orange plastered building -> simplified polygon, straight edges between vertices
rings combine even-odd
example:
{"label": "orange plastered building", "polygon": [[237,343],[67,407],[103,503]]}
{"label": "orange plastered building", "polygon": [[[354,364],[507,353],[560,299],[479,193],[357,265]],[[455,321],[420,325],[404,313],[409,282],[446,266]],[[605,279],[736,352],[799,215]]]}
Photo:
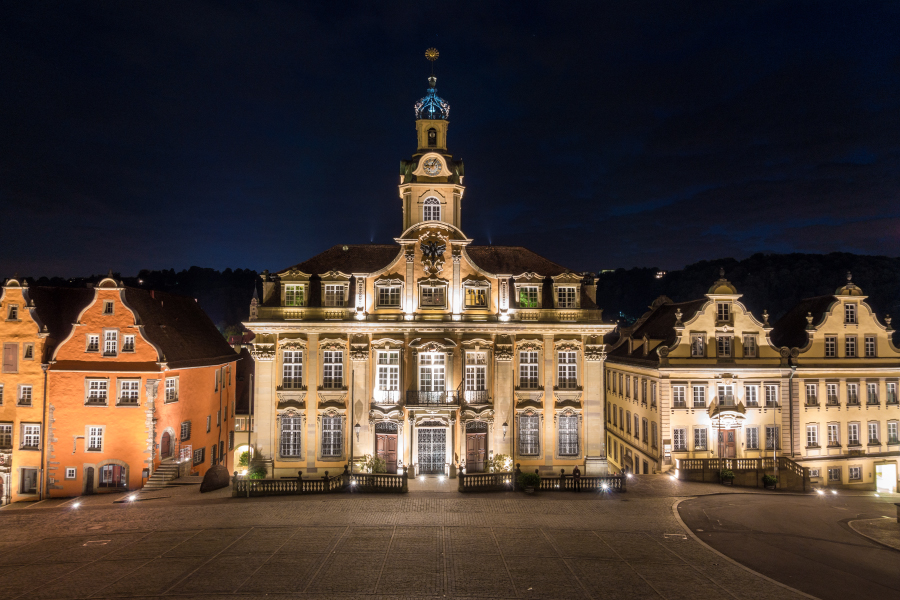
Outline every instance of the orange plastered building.
{"label": "orange plastered building", "polygon": [[126,287],[109,276],[100,282],[77,308],[67,299],[54,301],[52,288],[32,288],[38,307],[45,301],[48,315],[59,316],[77,309],[77,317],[70,323],[58,322],[50,326],[59,337],[48,352],[47,453],[46,483],[49,496],[64,496],[140,489],[162,461],[178,462],[184,471],[203,475],[212,464],[223,464],[232,471],[234,380],[235,363],[239,357],[192,298]]}

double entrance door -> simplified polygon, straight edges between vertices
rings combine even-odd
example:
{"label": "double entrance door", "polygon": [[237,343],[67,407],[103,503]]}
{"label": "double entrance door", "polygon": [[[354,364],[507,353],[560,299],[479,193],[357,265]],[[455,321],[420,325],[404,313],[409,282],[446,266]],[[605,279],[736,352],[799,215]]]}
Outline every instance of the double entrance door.
{"label": "double entrance door", "polygon": [[397,434],[376,434],[376,448],[377,456],[386,462],[386,472],[390,474],[397,474]]}
{"label": "double entrance door", "polygon": [[466,424],[465,444],[466,442],[466,473],[478,473],[486,471],[487,441],[487,424],[479,421],[471,421]]}
{"label": "double entrance door", "polygon": [[417,435],[418,440],[417,453],[418,470],[419,474],[444,474],[446,463],[446,434],[447,430],[443,428],[417,428]]}
{"label": "double entrance door", "polygon": [[725,429],[718,431],[719,453],[719,458],[736,458],[736,429]]}

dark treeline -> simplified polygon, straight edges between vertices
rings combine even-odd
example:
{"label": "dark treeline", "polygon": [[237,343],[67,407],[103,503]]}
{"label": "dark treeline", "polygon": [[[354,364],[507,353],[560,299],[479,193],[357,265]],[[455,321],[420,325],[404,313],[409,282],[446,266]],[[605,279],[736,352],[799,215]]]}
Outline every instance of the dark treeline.
{"label": "dark treeline", "polygon": [[900,259],[881,256],[864,256],[845,253],[834,253],[825,255],[805,254],[756,254],[744,260],[724,259],[697,262],[677,271],[670,271],[660,279],[656,278],[657,268],[622,269],[599,274],[597,298],[606,319],[631,322],[647,311],[650,303],[662,294],[677,302],[701,298],[719,277],[719,269],[724,269],[726,277],[743,296],[741,302],[758,317],[767,309],[772,324],[801,299],[834,293],[846,280],[847,271],[852,272],[852,279],[868,297],[867,301],[880,318],[890,314],[900,317]]}
{"label": "dark treeline", "polygon": [[[194,266],[188,269],[177,272],[173,269],[154,271],[142,270],[134,277],[124,277],[117,273],[112,273],[116,279],[124,281],[125,285],[145,289],[162,291],[195,298],[206,313],[226,336],[241,331],[240,323],[249,317],[249,305],[255,286],[259,280],[257,272],[247,269],[226,269],[222,272],[213,269]],[[28,279],[31,285],[71,287],[81,287],[97,283],[107,275],[92,275],[88,277],[73,278],[43,277],[36,280]]]}

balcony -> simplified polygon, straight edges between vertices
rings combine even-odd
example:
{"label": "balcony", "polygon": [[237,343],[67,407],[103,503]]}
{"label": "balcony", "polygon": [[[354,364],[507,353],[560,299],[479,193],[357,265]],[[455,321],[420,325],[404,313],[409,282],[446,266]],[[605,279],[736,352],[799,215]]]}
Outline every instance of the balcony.
{"label": "balcony", "polygon": [[463,399],[466,404],[472,404],[477,405],[490,403],[489,393],[485,390],[465,390],[463,393]]}
{"label": "balcony", "polygon": [[410,407],[459,406],[459,396],[457,391],[406,391],[406,406]]}
{"label": "balcony", "polygon": [[373,403],[377,405],[399,405],[402,398],[402,392],[399,390],[375,390],[373,398]]}

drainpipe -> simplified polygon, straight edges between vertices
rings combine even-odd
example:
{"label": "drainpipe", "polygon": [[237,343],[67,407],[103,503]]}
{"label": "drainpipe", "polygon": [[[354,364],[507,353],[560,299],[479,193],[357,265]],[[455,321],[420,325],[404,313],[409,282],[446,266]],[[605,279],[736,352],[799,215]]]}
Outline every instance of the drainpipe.
{"label": "drainpipe", "polygon": [[353,472],[354,442],[353,438],[355,433],[353,426],[354,414],[353,397],[355,378],[355,370],[351,370],[350,403],[351,412],[350,417],[350,422],[346,429],[350,436],[350,449],[349,472],[351,476]]}
{"label": "drainpipe", "polygon": [[[46,434],[47,428],[47,420],[46,416],[47,410],[47,395],[48,372],[49,364],[45,363],[41,365],[44,375],[44,382],[42,414],[42,431],[41,452],[40,474],[39,495],[39,500],[44,500],[45,474],[45,449],[48,438]],[[12,475],[12,469],[9,474]],[[10,482],[10,487],[12,486],[12,482]]]}

